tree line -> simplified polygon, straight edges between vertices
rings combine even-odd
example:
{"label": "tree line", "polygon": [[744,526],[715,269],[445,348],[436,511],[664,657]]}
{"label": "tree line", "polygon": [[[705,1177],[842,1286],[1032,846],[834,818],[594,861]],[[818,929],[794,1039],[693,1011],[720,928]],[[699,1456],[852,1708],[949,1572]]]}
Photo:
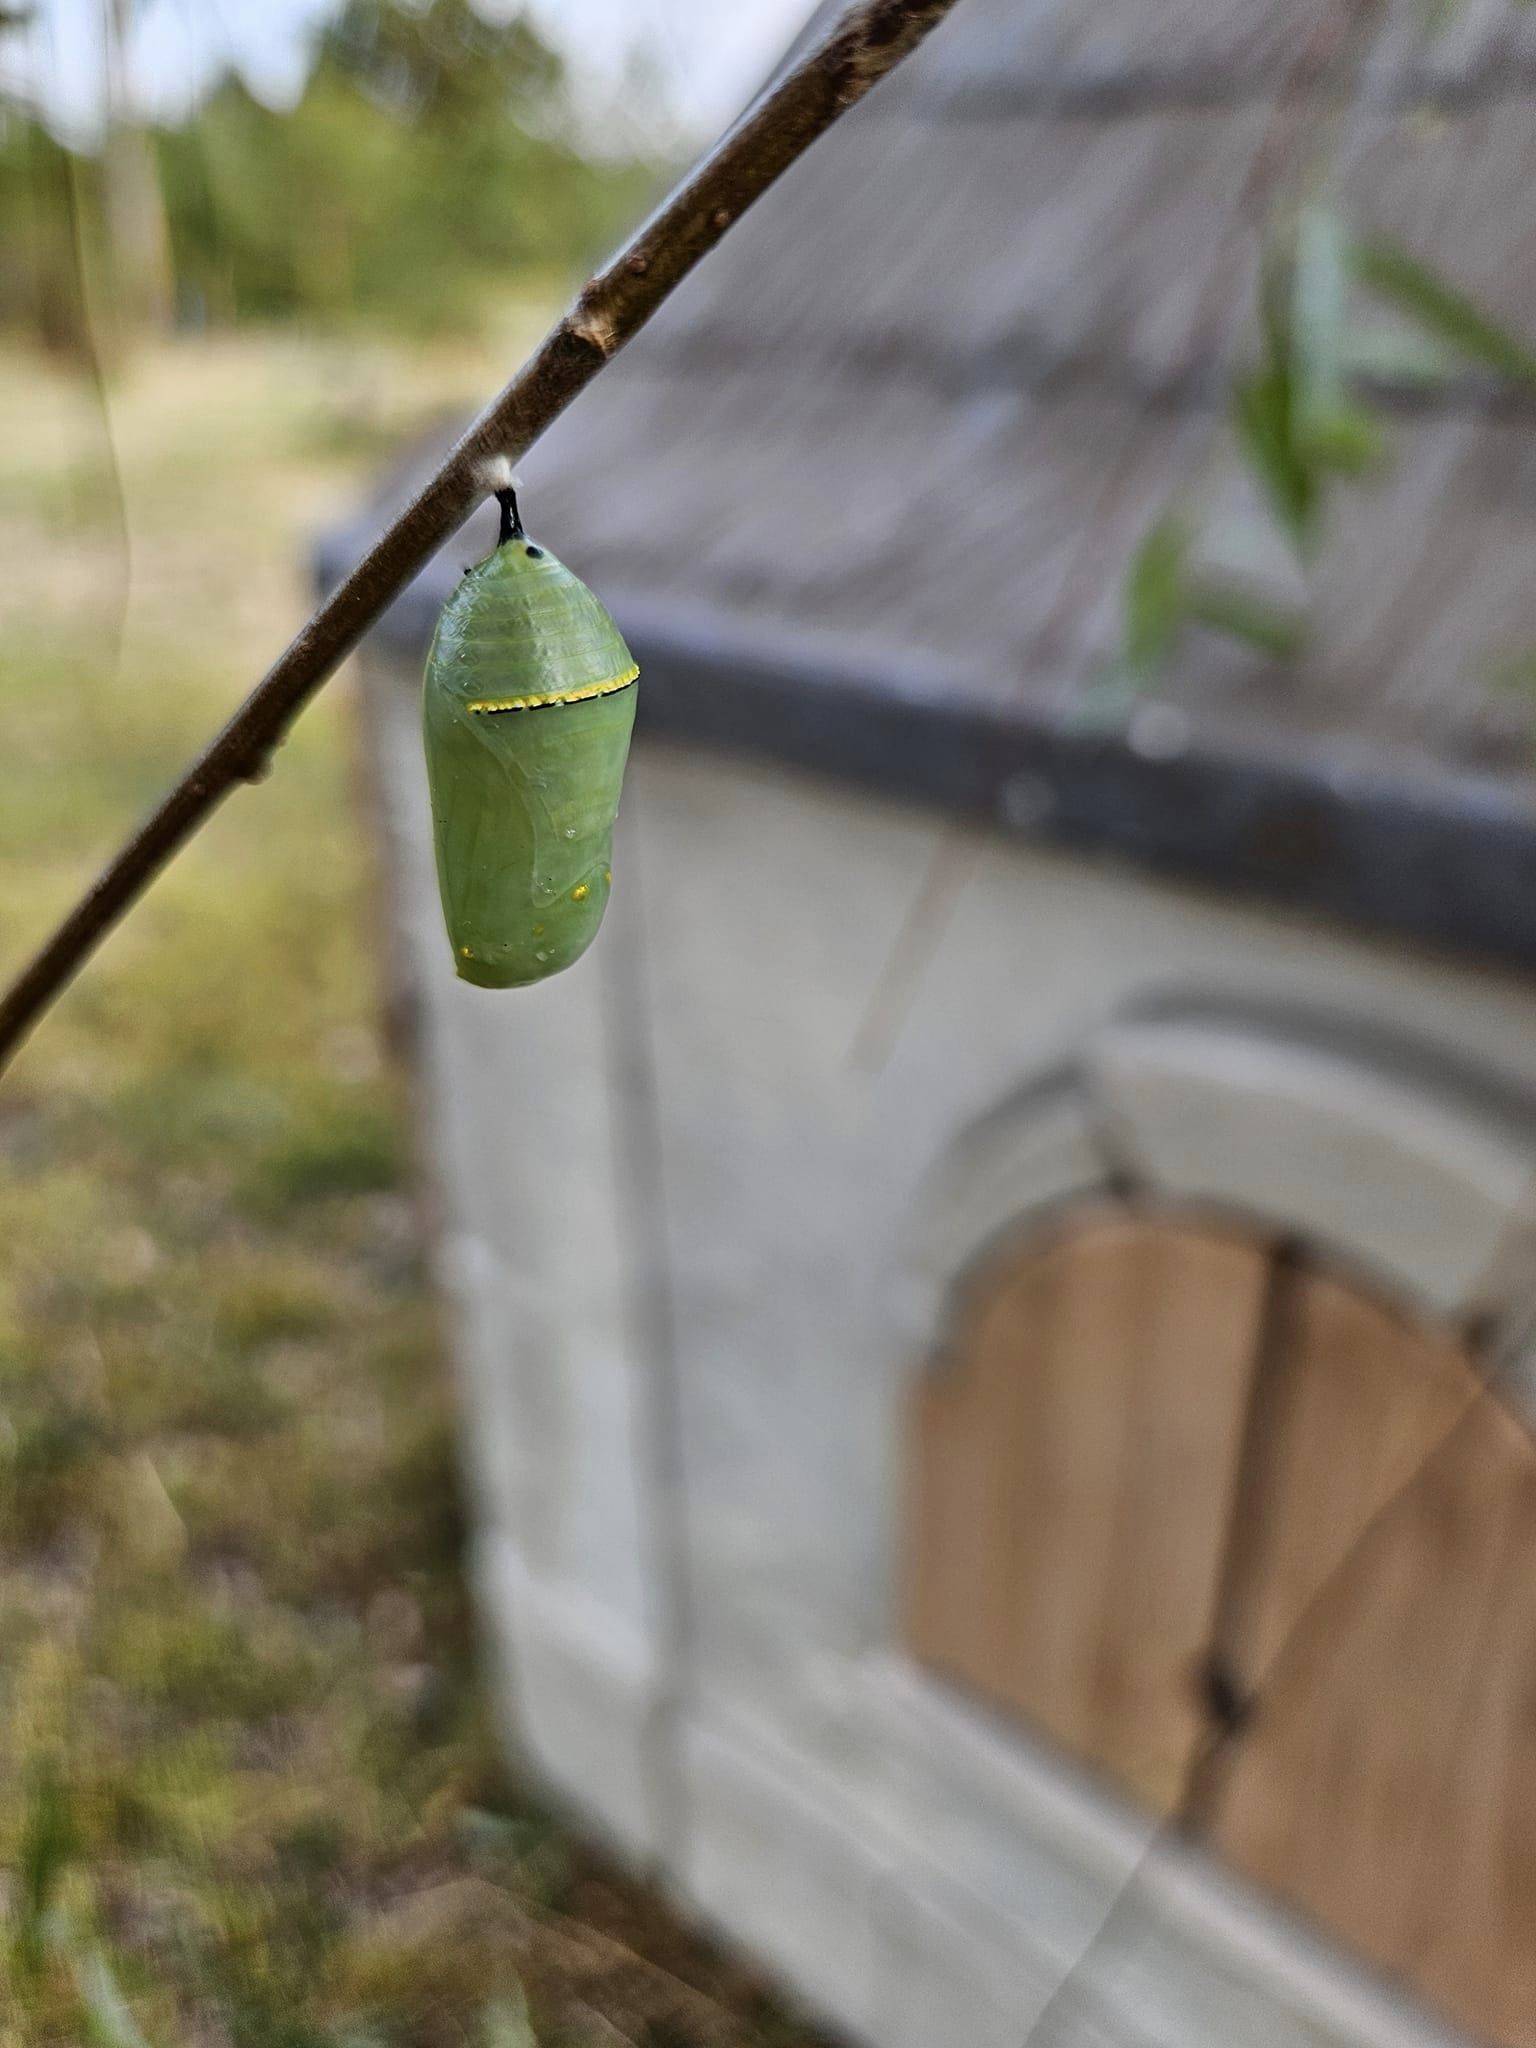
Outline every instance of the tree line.
{"label": "tree line", "polygon": [[566,269],[592,258],[644,206],[665,166],[577,110],[564,60],[526,17],[491,24],[463,0],[349,0],[319,33],[304,93],[290,109],[267,106],[233,69],[178,124],[145,128],[115,108],[99,148],[76,150],[55,136],[39,108],[0,97],[0,323],[65,352],[135,324],[202,326],[256,319],[369,320],[420,330],[471,325],[519,271]]}

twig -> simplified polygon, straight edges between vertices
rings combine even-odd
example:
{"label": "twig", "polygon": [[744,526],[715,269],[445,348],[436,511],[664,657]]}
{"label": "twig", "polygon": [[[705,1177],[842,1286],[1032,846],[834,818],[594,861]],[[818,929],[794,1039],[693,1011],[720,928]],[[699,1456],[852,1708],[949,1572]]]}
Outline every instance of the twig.
{"label": "twig", "polygon": [[814,46],[764,94],[609,264],[592,278],[516,377],[474,422],[427,484],[305,625],[222,731],[105,870],[0,1000],[0,1070],[87,958],[237,782],[259,779],[293,719],[398,594],[536,439],[603,368],[742,215],[810,145],[898,65],[953,8],[956,0],[856,0],[825,40]]}

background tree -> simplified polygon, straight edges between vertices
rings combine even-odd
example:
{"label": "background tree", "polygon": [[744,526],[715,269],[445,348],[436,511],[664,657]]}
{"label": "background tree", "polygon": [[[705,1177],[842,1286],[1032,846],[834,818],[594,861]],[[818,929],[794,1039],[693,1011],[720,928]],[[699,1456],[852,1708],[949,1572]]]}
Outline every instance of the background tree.
{"label": "background tree", "polygon": [[[568,272],[608,244],[649,198],[663,167],[584,128],[561,57],[526,18],[492,24],[466,0],[350,0],[319,34],[306,87],[291,111],[267,107],[232,70],[178,123],[148,131],[131,118],[121,53],[130,20],[125,0],[104,0],[108,120],[99,154],[73,150],[55,137],[38,107],[0,92],[0,232],[19,255],[0,278],[0,319],[55,347],[74,347],[83,322],[82,297],[103,297],[114,326],[163,325],[171,307],[185,324],[280,318],[380,321],[416,329],[474,327],[522,272]],[[11,33],[23,32],[27,18],[11,10]],[[81,289],[100,272],[101,293]]]}

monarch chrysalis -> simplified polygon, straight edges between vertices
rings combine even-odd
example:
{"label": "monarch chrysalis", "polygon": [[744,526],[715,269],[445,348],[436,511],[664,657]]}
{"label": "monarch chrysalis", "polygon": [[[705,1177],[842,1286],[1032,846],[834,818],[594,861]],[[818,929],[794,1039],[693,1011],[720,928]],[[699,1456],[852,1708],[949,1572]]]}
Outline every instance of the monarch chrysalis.
{"label": "monarch chrysalis", "polygon": [[575,962],[596,935],[610,893],[612,836],[635,711],[637,666],[605,607],[575,575],[525,534],[511,488],[496,492],[502,508],[501,534],[493,554],[466,572],[441,614],[426,666],[424,731],[442,904],[458,976],[482,987],[514,987],[536,982]]}

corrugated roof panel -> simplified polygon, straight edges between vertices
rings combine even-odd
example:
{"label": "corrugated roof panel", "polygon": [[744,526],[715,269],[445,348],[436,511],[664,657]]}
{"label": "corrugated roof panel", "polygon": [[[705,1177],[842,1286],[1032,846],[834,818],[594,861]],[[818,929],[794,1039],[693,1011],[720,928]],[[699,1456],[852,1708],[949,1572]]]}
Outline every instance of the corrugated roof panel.
{"label": "corrugated roof panel", "polygon": [[[1536,322],[1536,105],[1510,88],[1536,44],[1536,19],[1470,0],[1439,45],[1390,25],[1366,57],[1366,97],[1339,106],[1347,70],[1319,97],[1274,105],[1320,21],[1338,25],[1338,3],[1108,0],[968,0],[902,72],[795,168],[527,459],[529,524],[655,637],[675,615],[693,690],[712,645],[750,650],[766,696],[857,673],[861,719],[883,691],[901,727],[917,675],[926,732],[952,702],[964,761],[980,705],[1018,737],[1031,718],[1058,735],[1067,774],[1117,641],[1124,569],[1153,517],[1184,499],[1205,512],[1201,551],[1296,596],[1302,581],[1225,436],[1222,405],[1234,347],[1251,348],[1257,233],[1269,203],[1329,130],[1341,137],[1341,199],[1352,219],[1395,235],[1519,325]],[[1489,680],[1536,644],[1536,418],[1489,410],[1487,392],[1460,384],[1399,407],[1396,469],[1336,492],[1333,531],[1311,575],[1315,633],[1308,657],[1287,667],[1208,631],[1191,632],[1155,701],[1212,761],[1263,763],[1255,788],[1322,776],[1326,808],[1362,802],[1361,763],[1446,792],[1447,818],[1507,797],[1506,847],[1525,847],[1531,717],[1525,700]],[[1383,112],[1389,94],[1432,84],[1446,95],[1439,111]],[[461,542],[427,581],[438,592],[473,549]],[[1083,800],[1108,828],[1097,782]]]}

